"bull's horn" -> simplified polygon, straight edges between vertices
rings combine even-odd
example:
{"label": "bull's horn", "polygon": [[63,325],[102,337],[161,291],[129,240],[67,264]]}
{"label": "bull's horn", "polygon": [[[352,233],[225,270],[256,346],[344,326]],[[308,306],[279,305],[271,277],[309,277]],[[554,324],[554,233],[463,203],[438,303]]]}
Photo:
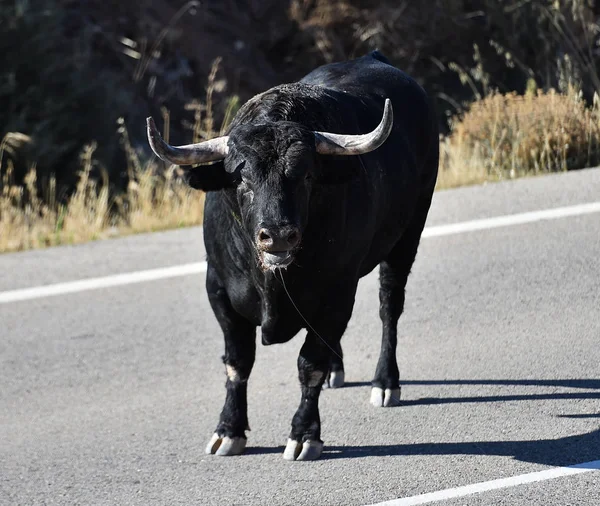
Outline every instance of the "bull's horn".
{"label": "bull's horn", "polygon": [[226,157],[228,150],[228,136],[219,137],[199,143],[175,147],[170,145],[164,141],[157,129],[154,121],[152,117],[147,117],[147,133],[150,146],[156,155],[163,160],[176,165],[193,165],[201,163],[220,160]]}
{"label": "bull's horn", "polygon": [[392,105],[390,99],[386,99],[382,119],[379,125],[370,133],[359,135],[351,135],[337,134],[326,132],[314,132],[317,152],[321,154],[330,155],[360,155],[375,150],[383,144],[391,132],[393,125],[393,114]]}

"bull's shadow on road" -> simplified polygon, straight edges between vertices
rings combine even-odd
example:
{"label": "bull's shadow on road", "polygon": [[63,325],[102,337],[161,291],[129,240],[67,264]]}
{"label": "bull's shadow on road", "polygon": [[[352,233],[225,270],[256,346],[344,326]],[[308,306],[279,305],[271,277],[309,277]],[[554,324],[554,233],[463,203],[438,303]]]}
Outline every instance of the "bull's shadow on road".
{"label": "bull's shadow on road", "polygon": [[[485,455],[508,456],[521,461],[554,466],[566,466],[599,459],[600,453],[600,428],[590,432],[553,439],[542,439],[511,441],[485,441],[469,442],[400,444],[356,446],[326,446],[322,459],[349,459],[376,456],[449,455]],[[556,387],[587,390],[581,391],[543,393],[424,398],[403,401],[401,406],[411,406],[458,403],[549,400],[563,400],[600,399],[600,379],[514,380],[495,380],[449,380],[401,381],[402,385],[454,385],[527,386]],[[563,414],[556,417],[569,418],[600,418],[600,414]],[[370,386],[369,382],[346,383],[346,387]]]}
{"label": "bull's shadow on road", "polygon": [[[557,387],[598,391],[574,392],[559,392],[532,394],[517,394],[445,397],[424,397],[416,399],[402,400],[401,406],[414,406],[435,404],[480,403],[515,401],[550,400],[575,400],[600,399],[600,379],[571,379],[541,380],[529,379],[527,380],[406,380],[401,380],[401,386],[454,385],[508,386],[532,386]],[[362,387],[371,386],[371,382],[347,382],[343,388]]]}
{"label": "bull's shadow on road", "polygon": [[[326,447],[322,459],[341,459],[362,458],[371,456],[450,455],[460,454],[509,456],[522,461],[555,466],[569,465],[597,459],[600,454],[600,428],[591,432],[554,439],[544,439],[513,441],[495,441],[451,443],[429,443],[386,445]],[[462,385],[485,386],[528,386],[581,389],[586,391],[471,396],[459,397],[433,397],[405,400],[401,406],[413,406],[437,404],[506,402],[511,401],[564,400],[600,399],[600,379],[563,379],[541,380],[534,379],[520,380],[493,379],[493,380],[404,380],[400,384],[407,386],[440,386]],[[600,418],[600,414],[570,414],[557,416],[568,418]],[[349,382],[345,387],[369,386],[370,382]]]}
{"label": "bull's shadow on road", "polygon": [[451,455],[484,455],[507,456],[521,461],[553,466],[567,466],[597,460],[600,453],[600,428],[591,432],[554,439],[544,439],[513,441],[487,441],[448,443],[429,443],[385,445],[349,446],[326,446],[323,454],[322,459],[347,459],[380,456]]}

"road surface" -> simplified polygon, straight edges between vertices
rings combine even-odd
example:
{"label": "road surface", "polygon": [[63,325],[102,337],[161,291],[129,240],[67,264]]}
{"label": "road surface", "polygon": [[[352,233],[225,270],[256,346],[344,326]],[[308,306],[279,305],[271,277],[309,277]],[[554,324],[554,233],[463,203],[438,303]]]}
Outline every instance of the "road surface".
{"label": "road surface", "polygon": [[0,256],[0,504],[5,505],[397,505],[419,504],[460,505],[600,505],[600,281],[600,168],[584,171],[436,193],[430,218],[408,286],[406,309],[400,322],[398,355],[401,372],[403,406],[396,408],[375,408],[369,404],[369,383],[376,365],[380,335],[376,271],[361,281],[353,317],[343,341],[348,386],[342,389],[324,391],[320,401],[325,455],[317,462],[285,462],[281,456],[299,398],[295,364],[302,337],[284,345],[260,347],[249,386],[249,444],[245,456],[224,458],[204,455],[204,447],[214,430],[224,397],[223,342],[204,290],[202,228],[194,228]]}

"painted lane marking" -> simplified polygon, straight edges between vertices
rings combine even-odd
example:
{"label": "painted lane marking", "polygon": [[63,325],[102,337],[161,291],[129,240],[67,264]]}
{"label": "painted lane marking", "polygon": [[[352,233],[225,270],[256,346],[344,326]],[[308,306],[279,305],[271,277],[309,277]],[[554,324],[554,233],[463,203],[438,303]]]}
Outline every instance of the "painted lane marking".
{"label": "painted lane marking", "polygon": [[596,213],[600,212],[600,202],[589,203],[565,207],[508,215],[438,226],[426,227],[423,232],[422,237],[434,237],[450,235],[474,231],[491,229],[515,225],[531,223],[541,221],[588,214]]}
{"label": "painted lane marking", "polygon": [[[22,301],[73,293],[96,289],[113,287],[202,273],[206,272],[207,266],[206,261],[175,266],[86,279],[75,281],[8,291],[0,292],[0,304]],[[535,222],[588,214],[600,212],[600,202],[585,204],[489,218],[444,225],[426,227],[421,237],[426,238],[437,237]]]}
{"label": "painted lane marking", "polygon": [[519,475],[507,478],[499,479],[453,488],[423,494],[415,496],[397,499],[370,505],[371,506],[411,506],[431,503],[480,493],[495,490],[544,481],[600,470],[600,460],[588,462],[565,467],[556,467],[542,471]]}
{"label": "painted lane marking", "polygon": [[127,273],[87,279],[10,291],[0,292],[0,304],[73,293],[96,289],[114,287],[150,281],[165,279],[206,272],[207,262],[198,262],[169,267]]}

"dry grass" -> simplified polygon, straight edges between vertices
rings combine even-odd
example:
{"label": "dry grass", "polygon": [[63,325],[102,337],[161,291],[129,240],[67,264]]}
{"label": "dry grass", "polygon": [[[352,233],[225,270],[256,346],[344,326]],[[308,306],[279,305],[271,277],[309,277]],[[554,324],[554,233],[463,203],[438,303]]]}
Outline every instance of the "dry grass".
{"label": "dry grass", "polygon": [[135,178],[130,182],[126,193],[115,199],[109,198],[108,181],[98,184],[88,177],[92,168],[94,146],[87,146],[82,156],[83,166],[76,191],[66,205],[55,205],[56,187],[54,180],[49,184],[47,201],[39,199],[36,190],[36,173],[34,168],[28,173],[24,186],[13,185],[9,183],[11,172],[10,162],[4,175],[3,188],[0,197],[0,252],[16,251],[65,244],[73,244],[122,235],[195,225],[202,222],[204,195],[189,188],[173,177],[173,170],[169,170],[164,177],[155,175],[154,167],[149,165],[135,174]]}
{"label": "dry grass", "polygon": [[[81,168],[76,189],[65,205],[57,202],[57,183],[52,177],[41,199],[36,184],[36,167],[32,167],[22,186],[12,183],[12,158],[31,140],[21,133],[8,133],[0,144],[0,253],[65,244],[73,244],[123,235],[198,225],[203,221],[204,194],[185,185],[177,175],[178,167],[171,166],[165,171],[159,169],[158,162],[154,159],[143,163],[131,143],[124,121],[120,119],[119,135],[128,161],[128,184],[125,193],[111,197],[108,177],[99,183],[90,177],[98,162],[94,158],[95,144],[87,145],[81,153]],[[187,125],[194,143],[221,134],[237,110],[240,101],[234,96],[229,100],[224,119],[219,129],[214,128],[212,97],[217,83],[216,76],[220,58],[214,61],[208,84],[206,102],[190,102],[188,109],[194,111],[194,121]],[[169,113],[165,109],[163,116],[165,126],[163,136],[169,138]]]}
{"label": "dry grass", "polygon": [[441,140],[441,158],[438,188],[445,188],[488,181],[494,181],[544,173],[571,170],[592,166],[600,163],[600,105],[597,94],[592,107],[587,107],[580,93],[571,86],[566,94],[560,94],[552,90],[548,92],[532,90],[522,97],[514,93],[503,95],[494,93],[479,101],[474,102],[468,112],[454,124],[450,135]]}

